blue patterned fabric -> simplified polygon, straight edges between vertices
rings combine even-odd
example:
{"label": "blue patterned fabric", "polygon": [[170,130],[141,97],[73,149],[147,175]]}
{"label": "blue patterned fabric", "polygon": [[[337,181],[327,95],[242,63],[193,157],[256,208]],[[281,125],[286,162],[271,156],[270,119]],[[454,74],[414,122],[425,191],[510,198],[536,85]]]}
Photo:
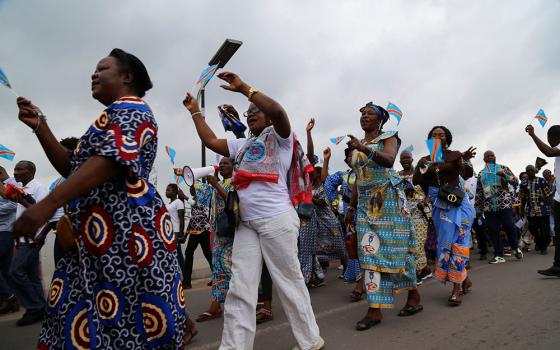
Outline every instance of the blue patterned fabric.
{"label": "blue patterned fabric", "polygon": [[[357,217],[357,231],[359,260],[364,276],[369,306],[373,308],[393,308],[393,295],[401,290],[412,289],[416,288],[415,262],[412,253],[418,245],[413,225],[407,208],[405,195],[398,187],[400,180],[393,169],[381,166],[376,163],[365,154],[354,149],[352,156],[352,165],[357,177],[356,181],[358,194]],[[362,141],[371,151],[382,151],[384,147],[384,140],[397,136],[397,132],[385,132],[372,141]]]}
{"label": "blue patterned fabric", "polygon": [[72,203],[67,209],[78,241],[78,251],[64,255],[57,265],[54,273],[48,298],[48,313],[39,337],[39,346],[50,349],[182,349],[186,322],[185,303],[176,252],[176,240],[169,215],[162,199],[148,179],[156,155],[157,145],[157,125],[150,109],[140,98],[123,98],[110,105],[83,135],[71,159],[72,173],[94,155],[109,158],[128,169],[126,174],[113,178]]}
{"label": "blue patterned fabric", "polygon": [[[221,237],[217,234],[218,227],[217,223],[219,215],[224,215],[225,201],[221,197],[216,189],[212,190],[210,215],[212,228],[214,235],[212,250],[212,296],[214,300],[220,303],[224,303],[226,295],[229,289],[229,285],[231,278],[231,258],[233,243],[233,238]],[[232,189],[231,178],[220,182],[220,185],[228,192]]]}

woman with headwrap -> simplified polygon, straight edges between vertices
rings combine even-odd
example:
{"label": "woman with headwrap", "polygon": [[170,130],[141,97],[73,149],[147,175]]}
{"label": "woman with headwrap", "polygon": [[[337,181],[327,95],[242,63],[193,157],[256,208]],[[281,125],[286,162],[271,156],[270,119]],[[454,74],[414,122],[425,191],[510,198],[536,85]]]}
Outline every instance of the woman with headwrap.
{"label": "woman with headwrap", "polygon": [[152,85],[145,66],[137,57],[119,49],[113,49],[108,56],[100,60],[91,78],[92,96],[106,107],[81,138],[75,152],[70,152],[57,141],[39,108],[23,97],[18,98],[19,119],[34,131],[52,165],[67,180],[56,188],[43,200],[27,209],[14,225],[13,234],[19,236],[33,232],[47,221],[58,207],[64,206],[72,224],[68,234],[77,241],[77,249],[64,255],[57,265],[51,283],[46,318],[39,336],[38,349],[182,349],[184,345],[197,332],[193,326],[186,330],[187,321],[180,267],[177,260],[176,248],[177,242],[170,216],[162,199],[149,179],[157,149],[157,125],[151,109],[142,98]]}
{"label": "woman with headwrap", "polygon": [[[450,281],[453,285],[452,293],[448,300],[449,305],[456,306],[461,305],[461,295],[467,293],[472,284],[468,276],[467,268],[470,254],[471,234],[470,230],[475,216],[474,208],[464,192],[461,178],[470,178],[474,173],[469,161],[476,153],[472,147],[463,153],[448,149],[452,141],[452,134],[445,126],[436,126],[428,132],[428,137],[441,142],[441,161],[437,161],[437,157],[433,156],[434,163],[430,155],[420,159],[414,172],[413,183],[422,186],[429,195],[433,205],[432,218],[437,235],[437,253],[435,277],[444,283]],[[462,192],[463,198],[459,199]]]}
{"label": "woman with headwrap", "polygon": [[361,331],[368,329],[382,321],[381,308],[394,308],[394,294],[408,289],[408,296],[406,304],[399,312],[399,316],[411,316],[423,310],[416,284],[416,265],[413,253],[417,245],[413,224],[407,209],[405,196],[398,186],[400,180],[392,168],[401,142],[396,131],[383,132],[382,128],[389,118],[387,111],[369,101],[361,110],[360,124],[365,133],[364,137],[361,141],[351,135],[348,144],[352,149],[352,166],[356,174],[356,180],[345,222],[349,225],[354,225],[354,213],[358,212],[356,225],[359,259],[364,275],[364,282],[369,308],[365,317],[356,324],[356,329]]}

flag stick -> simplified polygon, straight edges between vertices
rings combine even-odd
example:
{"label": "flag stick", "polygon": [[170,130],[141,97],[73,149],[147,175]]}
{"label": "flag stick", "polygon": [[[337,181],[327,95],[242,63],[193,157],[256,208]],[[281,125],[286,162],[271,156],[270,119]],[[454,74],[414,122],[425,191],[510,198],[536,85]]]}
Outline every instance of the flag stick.
{"label": "flag stick", "polygon": [[13,90],[14,89],[9,88],[10,91],[14,94],[16,98],[20,97],[18,93]]}

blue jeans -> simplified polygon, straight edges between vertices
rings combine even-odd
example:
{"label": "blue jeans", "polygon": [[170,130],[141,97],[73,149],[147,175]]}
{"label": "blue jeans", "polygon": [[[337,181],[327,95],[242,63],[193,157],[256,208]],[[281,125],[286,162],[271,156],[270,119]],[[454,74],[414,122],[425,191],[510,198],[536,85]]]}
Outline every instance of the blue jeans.
{"label": "blue jeans", "polygon": [[13,258],[10,268],[10,278],[16,295],[20,303],[25,307],[27,311],[34,311],[41,310],[46,308],[46,303],[42,283],[39,274],[39,253],[40,249],[35,245],[22,244],[16,247],[16,252]]}
{"label": "blue jeans", "polygon": [[14,294],[9,277],[9,270],[13,255],[14,241],[11,236],[11,232],[7,231],[1,231],[0,234],[0,298],[6,299]]}

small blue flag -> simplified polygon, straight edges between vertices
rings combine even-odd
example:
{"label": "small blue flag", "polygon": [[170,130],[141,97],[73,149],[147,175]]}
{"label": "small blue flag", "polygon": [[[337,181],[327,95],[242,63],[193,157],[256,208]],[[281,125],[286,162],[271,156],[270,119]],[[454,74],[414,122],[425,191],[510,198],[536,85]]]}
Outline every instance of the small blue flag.
{"label": "small blue flag", "polygon": [[443,160],[442,147],[441,140],[438,138],[431,138],[426,141],[426,144],[428,148],[430,156],[430,161],[433,163],[441,163]]}
{"label": "small blue flag", "polygon": [[175,162],[176,150],[173,148],[169,146],[165,146],[166,152],[168,155],[173,165],[175,164]]}
{"label": "small blue flag", "polygon": [[16,153],[8,148],[1,144],[0,145],[0,157],[12,161],[14,158]]}
{"label": "small blue flag", "polygon": [[390,102],[389,103],[386,109],[390,116],[393,116],[396,120],[397,118],[397,125],[399,125],[402,117],[403,116],[403,112],[401,111],[399,107],[394,104]]}
{"label": "small blue flag", "polygon": [[544,127],[548,120],[548,119],[543,110],[544,109],[539,109],[539,110],[534,118],[535,119],[537,119],[539,123],[540,123],[542,127]]}

